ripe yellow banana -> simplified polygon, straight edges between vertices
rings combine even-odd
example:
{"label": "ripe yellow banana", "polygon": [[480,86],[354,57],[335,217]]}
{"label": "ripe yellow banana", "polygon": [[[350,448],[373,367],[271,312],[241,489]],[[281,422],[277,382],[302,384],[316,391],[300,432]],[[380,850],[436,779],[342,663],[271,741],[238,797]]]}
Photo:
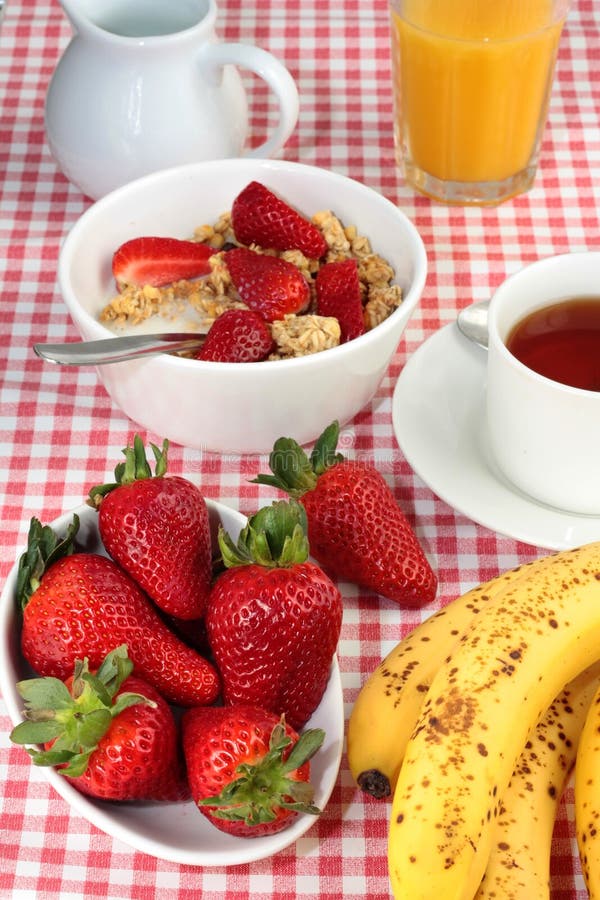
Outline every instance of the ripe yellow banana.
{"label": "ripe yellow banana", "polygon": [[600,679],[600,662],[596,662],[571,681],[553,702],[530,734],[507,789],[502,796],[494,831],[492,849],[484,876],[475,900],[550,900],[550,866],[552,838],[558,806],[567,780],[575,763],[578,744],[585,720]]}
{"label": "ripe yellow banana", "polygon": [[563,687],[600,656],[600,542],[555,555],[553,564],[539,569],[533,577],[515,580],[477,619],[435,675],[415,729],[409,741],[393,799],[389,833],[389,873],[396,900],[473,900],[488,862],[500,803],[530,730]]}
{"label": "ripe yellow banana", "polygon": [[600,690],[598,690],[592,702],[581,736],[577,756],[575,771],[575,816],[576,834],[582,870],[590,900],[599,900],[600,896]]}
{"label": "ripe yellow banana", "polygon": [[555,558],[552,554],[507,571],[472,589],[450,603],[418,626],[394,647],[363,685],[352,708],[347,728],[347,748],[349,767],[354,780],[363,791],[377,798],[389,796],[394,790],[406,746],[422,708],[431,682],[439,667],[476,616],[493,601],[511,583],[518,579],[531,576]]}

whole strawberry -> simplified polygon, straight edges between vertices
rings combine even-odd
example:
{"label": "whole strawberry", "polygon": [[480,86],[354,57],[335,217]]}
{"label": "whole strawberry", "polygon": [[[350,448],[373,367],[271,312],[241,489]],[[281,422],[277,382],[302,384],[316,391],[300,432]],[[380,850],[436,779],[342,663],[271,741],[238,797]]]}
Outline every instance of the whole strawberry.
{"label": "whole strawberry", "polygon": [[254,310],[230,309],[221,314],[214,322],[201,349],[197,354],[197,359],[224,362],[256,362],[266,359],[273,347],[273,339],[268,325],[263,317]]}
{"label": "whole strawberry", "polygon": [[310,459],[293,439],[279,438],[270,456],[271,475],[259,475],[254,481],[274,486],[299,499],[306,511],[311,554],[331,573],[338,578],[356,583],[410,608],[422,607],[434,599],[437,587],[437,579],[407,519],[397,503],[391,490],[379,472],[369,463],[346,461],[336,450],[340,426],[335,421],[324,432],[315,444]]}
{"label": "whole strawberry", "polygon": [[337,318],[340,326],[342,344],[365,333],[360,285],[356,260],[352,258],[327,263],[319,269],[315,281],[317,311],[319,315]]}
{"label": "whole strawberry", "polygon": [[96,673],[90,672],[87,659],[76,661],[73,676],[65,683],[55,678],[33,678],[18,683],[17,688],[25,701],[25,721],[13,728],[9,739],[18,744],[44,744],[45,750],[28,750],[36,766],[55,766],[81,793],[105,800],[129,801],[136,800],[171,801],[188,799],[189,789],[179,748],[176,724],[170,707],[155,689],[141,678],[131,674],[134,666],[127,656],[127,647],[121,646],[107,656]]}
{"label": "whole strawberry", "polygon": [[182,619],[198,619],[204,612],[212,575],[212,556],[210,527],[207,507],[200,490],[186,478],[166,475],[168,442],[164,441],[162,451],[150,444],[157,463],[154,476],[147,461],[141,438],[136,434],[132,448],[124,449],[125,461],[115,467],[115,482],[91,488],[89,503],[98,508],[98,527],[106,551],[143,589],[164,612]]}
{"label": "whole strawberry", "polygon": [[176,637],[163,621],[149,599],[132,579],[107,557],[85,552],[73,552],[73,541],[79,525],[79,518],[75,515],[73,524],[64,540],[57,539],[50,526],[43,526],[35,517],[31,520],[28,549],[20,559],[17,586],[17,600],[22,609],[21,649],[24,657],[37,673],[65,680],[72,671],[76,659],[87,657],[91,667],[98,667],[111,650],[125,643],[137,674],[147,680],[170,702],[183,706],[213,703],[220,688],[218,673],[208,661]]}
{"label": "whole strawberry", "polygon": [[314,792],[309,782],[310,760],[322,744],[324,733],[321,729],[309,729],[300,737],[281,717],[257,707],[245,706],[198,708],[186,711],[182,720],[183,745],[191,793],[201,812],[220,830],[241,837],[259,837],[279,832],[290,825],[300,812],[317,815],[321,812],[312,802]]}
{"label": "whole strawberry", "polygon": [[337,646],[342,620],[342,601],[338,589],[324,572],[308,560],[304,509],[294,501],[279,501],[252,516],[235,545],[221,528],[219,542],[226,569],[216,580],[212,588],[206,613],[207,637],[222,679],[224,704],[254,704],[284,716],[294,728],[301,728],[319,704],[327,684],[332,660]]}
{"label": "whole strawberry", "polygon": [[237,240],[241,243],[248,245],[255,243],[262,247],[280,250],[300,250],[307,258],[319,259],[327,252],[328,246],[322,234],[314,225],[261,183],[254,181],[245,187],[232,203],[231,217],[232,225]]}
{"label": "whole strawberry", "polygon": [[303,311],[308,306],[310,299],[310,288],[306,279],[296,266],[284,259],[256,252],[245,247],[236,247],[225,252],[225,262],[236,290],[243,303],[260,314],[269,322]]}

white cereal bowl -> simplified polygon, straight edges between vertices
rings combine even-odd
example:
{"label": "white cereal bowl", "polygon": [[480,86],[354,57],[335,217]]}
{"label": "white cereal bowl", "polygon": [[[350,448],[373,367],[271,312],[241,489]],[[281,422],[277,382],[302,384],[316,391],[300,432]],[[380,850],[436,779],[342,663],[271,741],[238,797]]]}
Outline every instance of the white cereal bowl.
{"label": "white cereal bowl", "polygon": [[379,193],[342,175],[301,164],[272,160],[228,159],[181,166],[149,175],[113,191],[87,210],[67,235],[60,254],[58,277],[63,299],[83,340],[115,336],[97,318],[105,303],[116,293],[111,271],[112,254],[123,241],[142,235],[189,237],[198,225],[215,222],[249,181],[259,180],[308,217],[328,207],[347,225],[354,225],[370,239],[373,250],[389,261],[403,290],[403,302],[386,321],[362,336],[342,346],[303,358],[246,364],[213,363],[165,355],[98,367],[98,374],[114,403],[136,424],[186,447],[224,453],[267,453],[280,435],[294,436],[301,444],[313,441],[334,418],[346,424],[371,400],[381,381],[424,288],[427,269],[426,251],[418,232],[403,212]]}
{"label": "white cereal bowl", "polygon": [[[178,864],[220,867],[242,864],[269,857],[291,845],[315,823],[315,816],[301,813],[287,829],[276,834],[257,838],[241,838],[226,834],[213,826],[195,807],[193,801],[169,803],[115,803],[93,799],[80,793],[53,768],[41,768],[42,772],[56,791],[75,811],[104,832],[143,853]],[[322,810],[327,804],[337,778],[342,752],[344,732],[344,710],[339,665],[334,658],[327,688],[320,704],[305,727],[323,728],[326,735],[323,744],[311,762],[311,782],[315,789],[314,803]],[[20,625],[15,599],[17,568],[16,562],[3,588],[0,598],[0,689],[13,725],[22,721],[22,700],[16,688],[16,682],[33,674],[20,653],[19,629]],[[75,513],[80,517],[80,526],[77,538],[78,547],[87,551],[104,553],[97,526],[97,512],[86,504],[50,523],[57,534],[64,534]],[[236,539],[246,520],[240,513],[222,504],[206,500],[214,539],[220,523]]]}

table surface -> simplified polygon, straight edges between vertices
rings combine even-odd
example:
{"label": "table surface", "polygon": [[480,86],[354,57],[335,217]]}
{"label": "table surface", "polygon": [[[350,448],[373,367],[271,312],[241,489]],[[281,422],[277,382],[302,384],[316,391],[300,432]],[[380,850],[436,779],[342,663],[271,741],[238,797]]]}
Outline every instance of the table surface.
{"label": "table surface", "polygon": [[[392,487],[439,574],[437,601],[420,613],[408,613],[392,603],[343,584],[345,611],[339,649],[346,717],[360,686],[385,652],[419,620],[481,580],[546,551],[479,526],[441,501],[415,474],[398,447],[392,428],[392,397],[395,384],[409,355],[468,303],[486,298],[508,273],[537,258],[561,252],[600,247],[600,8],[595,0],[575,0],[562,40],[538,176],[533,190],[495,209],[449,208],[414,194],[394,166],[388,16],[386,0],[304,0],[259,0],[254,4],[223,0],[217,27],[222,38],[256,43],[276,54],[294,74],[301,96],[300,120],[281,157],[329,168],[362,181],[398,204],[415,223],[426,245],[430,270],[422,301],[372,402],[343,431],[345,453],[369,454]],[[48,521],[81,503],[89,487],[109,472],[136,428],[110,401],[92,370],[60,369],[42,364],[30,349],[33,342],[76,338],[56,285],[56,265],[61,239],[91,203],[59,173],[45,143],[43,108],[47,83],[71,33],[58,2],[8,0],[0,33],[0,178],[1,384],[0,572],[3,581],[25,541],[30,516]],[[72,812],[22,750],[9,744],[10,721],[0,698],[0,898],[130,898],[237,900],[251,896],[377,898],[389,897],[386,857],[388,804],[363,798],[352,783],[345,757],[328,808],[301,840],[269,860],[223,869],[179,866],[133,851]],[[249,513],[273,498],[269,490],[249,483],[250,474],[265,469],[265,458],[212,455],[172,445],[171,472],[188,474],[207,495]],[[552,898],[585,898],[572,824],[572,786],[568,786],[556,824],[552,865]],[[270,115],[259,87],[250,82],[253,139]],[[161,437],[141,432],[147,442]]]}

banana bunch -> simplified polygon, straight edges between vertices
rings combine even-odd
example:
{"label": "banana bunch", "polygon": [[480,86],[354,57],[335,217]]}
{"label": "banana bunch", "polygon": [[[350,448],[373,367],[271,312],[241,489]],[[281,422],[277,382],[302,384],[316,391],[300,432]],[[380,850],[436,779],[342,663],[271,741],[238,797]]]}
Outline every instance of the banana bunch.
{"label": "banana bunch", "polygon": [[[462,596],[418,627],[389,654],[362,689],[351,714],[348,731],[348,754],[352,774],[362,789],[379,797],[394,792],[389,831],[389,873],[396,900],[466,900],[488,897],[528,900],[548,896],[550,841],[559,798],[575,758],[578,741],[600,674],[600,542],[549,556],[506,573]],[[587,808],[581,826],[590,868],[599,873],[600,819],[593,825],[593,811],[600,811],[600,775],[597,780],[598,797],[592,797],[589,783],[600,756],[600,739],[581,764]],[[600,723],[600,699],[595,708]],[[543,743],[549,753],[537,753]]]}

